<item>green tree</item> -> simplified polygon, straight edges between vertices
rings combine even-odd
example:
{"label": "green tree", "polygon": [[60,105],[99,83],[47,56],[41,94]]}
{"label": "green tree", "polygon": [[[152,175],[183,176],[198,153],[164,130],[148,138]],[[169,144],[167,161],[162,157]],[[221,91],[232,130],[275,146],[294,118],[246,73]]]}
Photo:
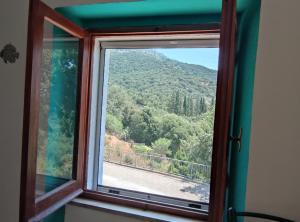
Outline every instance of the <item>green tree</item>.
{"label": "green tree", "polygon": [[188,116],[189,112],[189,106],[187,96],[184,96],[183,105],[183,112],[185,116]]}
{"label": "green tree", "polygon": [[158,154],[162,156],[167,156],[171,154],[171,152],[169,148],[171,144],[171,140],[164,138],[160,138],[154,142],[151,146],[153,150],[152,151],[153,153]]}
{"label": "green tree", "polygon": [[106,118],[106,131],[111,134],[121,136],[123,132],[123,126],[122,121],[118,119],[118,118],[113,115],[109,113],[107,113]]}
{"label": "green tree", "polygon": [[170,149],[172,153],[171,156],[173,157],[179,148],[182,141],[183,140],[188,140],[186,139],[190,136],[189,135],[193,134],[193,129],[192,125],[188,120],[183,117],[179,116],[175,114],[167,114],[162,116],[161,121],[159,126],[160,136],[162,138],[166,138],[170,140],[171,140],[171,142]]}
{"label": "green tree", "polygon": [[[109,88],[107,103],[107,112],[108,112],[120,119],[122,119],[125,112],[126,118],[130,117],[127,115],[130,114],[132,111],[134,107],[134,102],[131,96],[126,89],[125,90],[122,86],[115,84],[111,84],[110,83]],[[127,123],[125,120],[125,125],[126,127]]]}
{"label": "green tree", "polygon": [[158,124],[153,115],[151,110],[147,108],[146,108],[141,111],[136,112],[131,116],[131,120],[128,127],[129,131],[130,138],[139,143],[144,143],[149,146],[150,146],[152,142],[159,138],[159,131]]}
{"label": "green tree", "polygon": [[189,107],[189,116],[194,116],[194,101],[192,97],[190,95],[189,99],[189,103],[188,101]]}
{"label": "green tree", "polygon": [[207,106],[206,101],[204,97],[202,97],[201,100],[201,113],[206,113],[207,111]]}
{"label": "green tree", "polygon": [[173,113],[180,115],[182,112],[182,101],[181,97],[180,92],[178,89],[176,92],[173,92],[171,98],[169,108],[170,112]]}
{"label": "green tree", "polygon": [[145,143],[146,138],[147,136],[146,131],[147,133],[147,125],[144,121],[144,119],[141,111],[133,113],[131,116],[128,128],[130,139],[131,139],[138,143]]}

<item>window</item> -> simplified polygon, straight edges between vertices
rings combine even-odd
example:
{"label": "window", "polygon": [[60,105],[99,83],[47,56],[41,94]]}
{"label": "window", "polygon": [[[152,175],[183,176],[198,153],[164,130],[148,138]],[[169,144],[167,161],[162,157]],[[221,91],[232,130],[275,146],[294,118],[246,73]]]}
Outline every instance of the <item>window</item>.
{"label": "window", "polygon": [[[219,42],[219,34],[200,34],[196,35],[174,35],[170,41],[168,36],[161,36],[161,41],[155,40],[136,39],[129,41],[119,41],[122,37],[116,40],[99,38],[96,41],[94,62],[99,65],[94,73],[91,110],[90,156],[89,161],[95,163],[90,165],[88,172],[88,188],[102,193],[128,197],[172,205],[203,213],[208,213],[214,119],[216,95]],[[171,57],[178,57],[177,61]]]}
{"label": "window", "polygon": [[[222,220],[225,197],[227,164],[227,149],[232,86],[234,69],[235,15],[235,0],[223,0],[221,30],[209,25],[199,26],[137,27],[97,32],[80,28],[38,0],[34,0],[30,7],[30,12],[24,111],[21,196],[20,205],[20,221],[39,221],[77,196],[158,211],[218,222]],[[215,50],[214,63],[220,65],[209,68],[204,63],[186,64],[190,60],[183,60],[192,53],[200,58],[204,51],[208,54]]]}
{"label": "window", "polygon": [[87,99],[87,93],[84,87],[88,79],[88,61],[81,58],[86,58],[87,52],[84,47],[90,43],[86,32],[56,13],[40,1],[31,6],[34,12],[31,16],[31,34],[28,47],[28,60],[26,78],[26,86],[24,110],[23,146],[20,220],[25,221],[31,220],[38,221],[78,195],[83,192],[84,143],[86,135],[86,130],[83,118],[85,114],[85,106]]}
{"label": "window", "polygon": [[[76,108],[77,104],[78,88],[78,68],[79,48],[80,40],[71,35],[47,21],[44,22],[44,34],[41,62],[40,96],[38,139],[37,170],[36,191],[36,198],[73,179],[74,173],[72,168],[74,160],[74,148],[76,128],[76,120],[77,112]],[[56,37],[57,33],[59,33],[59,37]]]}

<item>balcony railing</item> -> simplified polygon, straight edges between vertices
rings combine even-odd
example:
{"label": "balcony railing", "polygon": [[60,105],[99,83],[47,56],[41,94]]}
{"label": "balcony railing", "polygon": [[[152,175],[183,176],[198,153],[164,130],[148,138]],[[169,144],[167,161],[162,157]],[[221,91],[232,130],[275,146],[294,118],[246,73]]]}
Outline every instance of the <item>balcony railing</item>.
{"label": "balcony railing", "polygon": [[202,164],[186,161],[170,158],[160,155],[152,153],[148,153],[122,152],[117,149],[113,149],[105,148],[105,156],[104,160],[107,162],[116,163],[121,165],[133,167],[134,168],[146,170],[159,173],[166,174],[170,176],[175,176],[190,180],[194,182],[210,182],[211,167],[208,165]]}

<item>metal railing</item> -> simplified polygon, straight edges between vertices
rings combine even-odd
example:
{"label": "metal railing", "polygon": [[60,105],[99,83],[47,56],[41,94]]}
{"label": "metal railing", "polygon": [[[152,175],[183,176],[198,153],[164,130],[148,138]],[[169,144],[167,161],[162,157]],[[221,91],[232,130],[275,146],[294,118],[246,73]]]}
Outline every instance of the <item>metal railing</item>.
{"label": "metal railing", "polygon": [[139,169],[147,170],[160,173],[167,174],[171,176],[177,176],[197,182],[210,182],[211,167],[208,165],[202,164],[181,160],[166,157],[161,155],[150,153],[121,152],[120,150],[107,148],[106,147],[105,152],[104,161],[132,167]]}

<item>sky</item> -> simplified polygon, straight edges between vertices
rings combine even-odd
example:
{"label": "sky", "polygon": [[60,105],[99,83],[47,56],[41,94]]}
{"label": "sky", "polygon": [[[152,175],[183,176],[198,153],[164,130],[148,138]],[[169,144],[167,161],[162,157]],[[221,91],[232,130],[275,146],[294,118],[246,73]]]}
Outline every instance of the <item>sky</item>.
{"label": "sky", "polygon": [[173,48],[171,49],[155,49],[155,51],[159,52],[171,59],[174,59],[185,63],[201,65],[207,67],[211,69],[217,70],[218,68],[219,48]]}

